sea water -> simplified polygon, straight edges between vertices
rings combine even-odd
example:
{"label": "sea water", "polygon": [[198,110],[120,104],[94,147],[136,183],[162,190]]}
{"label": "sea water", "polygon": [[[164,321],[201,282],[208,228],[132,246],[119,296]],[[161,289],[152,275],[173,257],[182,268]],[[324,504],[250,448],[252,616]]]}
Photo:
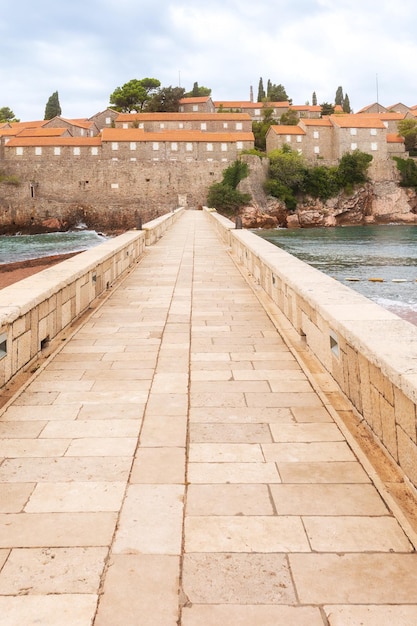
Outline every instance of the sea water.
{"label": "sea water", "polygon": [[82,251],[95,246],[106,241],[106,237],[92,230],[75,230],[77,231],[46,233],[48,234],[26,235],[0,236],[0,265],[4,264],[62,254]]}
{"label": "sea water", "polygon": [[380,225],[376,226],[349,226],[329,228],[259,230],[254,232],[265,239],[362,294],[388,309],[408,319],[417,318],[417,226],[395,225]]}

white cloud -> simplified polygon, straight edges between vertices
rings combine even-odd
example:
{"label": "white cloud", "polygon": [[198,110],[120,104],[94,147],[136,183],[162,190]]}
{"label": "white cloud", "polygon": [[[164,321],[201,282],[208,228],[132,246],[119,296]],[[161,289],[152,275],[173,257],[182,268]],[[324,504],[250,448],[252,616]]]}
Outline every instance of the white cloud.
{"label": "white cloud", "polygon": [[155,77],[165,86],[180,84],[190,90],[194,82],[211,87],[214,99],[248,99],[251,84],[256,97],[259,78],[282,84],[295,103],[304,103],[316,91],[319,102],[332,101],[339,84],[348,94],[355,110],[376,100],[376,78],[378,74],[380,102],[387,105],[400,101],[410,105],[417,104],[417,93],[413,85],[414,66],[417,50],[415,35],[417,11],[414,1],[369,0],[360,4],[355,0],[212,0],[110,0],[95,0],[60,3],[50,0],[16,0],[13,15],[25,15],[24,20],[3,16],[0,26],[0,56],[8,61],[0,68],[1,106],[8,106],[22,119],[42,118],[47,98],[58,89],[64,116],[89,116],[107,106],[110,92],[132,78]]}

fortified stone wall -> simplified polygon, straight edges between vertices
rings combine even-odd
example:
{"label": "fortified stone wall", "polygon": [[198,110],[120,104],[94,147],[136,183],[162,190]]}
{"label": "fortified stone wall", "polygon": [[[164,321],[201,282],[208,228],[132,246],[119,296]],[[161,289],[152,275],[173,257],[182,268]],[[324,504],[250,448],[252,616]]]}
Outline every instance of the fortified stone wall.
{"label": "fortified stone wall", "polygon": [[58,220],[64,229],[82,222],[89,227],[104,231],[126,229],[135,227],[139,218],[144,222],[181,206],[195,207],[205,203],[209,185],[222,180],[222,171],[230,163],[214,162],[194,162],[190,163],[166,162],[145,163],[136,161],[73,158],[67,159],[60,157],[56,159],[29,159],[7,164],[3,161],[1,169],[6,173],[16,175],[20,182],[19,186],[0,183],[0,233],[18,231],[27,232],[31,224],[34,231],[51,220]]}

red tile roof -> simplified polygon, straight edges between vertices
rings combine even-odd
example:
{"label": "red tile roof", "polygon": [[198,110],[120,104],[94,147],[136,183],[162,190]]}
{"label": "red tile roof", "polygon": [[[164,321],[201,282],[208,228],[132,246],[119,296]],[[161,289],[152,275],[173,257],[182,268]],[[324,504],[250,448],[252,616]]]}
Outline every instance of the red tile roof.
{"label": "red tile roof", "polygon": [[377,117],[378,116],[351,114],[346,114],[344,115],[331,115],[330,118],[332,123],[336,126],[343,128],[377,128],[384,129],[386,128],[382,120]]}
{"label": "red tile roof", "polygon": [[185,113],[176,113],[134,113],[132,114],[120,113],[115,120],[115,122],[150,121],[193,121],[197,120],[208,121],[212,121],[247,120],[251,121],[250,115],[246,113],[209,113],[205,112]]}
{"label": "red tile roof", "polygon": [[398,134],[388,133],[386,139],[387,143],[404,143],[404,138],[398,135]]}
{"label": "red tile roof", "polygon": [[205,131],[169,130],[158,132],[146,132],[142,129],[131,128],[127,129],[115,128],[104,128],[101,134],[102,142],[109,141],[125,142],[129,141],[146,142],[233,142],[242,141],[254,141],[254,136],[252,132],[207,132]]}
{"label": "red tile roof", "polygon": [[179,103],[182,104],[191,104],[206,103],[212,98],[209,96],[202,96],[200,97],[187,97],[180,99]]}
{"label": "red tile roof", "polygon": [[281,102],[263,102],[241,101],[226,101],[215,101],[214,103],[217,108],[221,106],[225,108],[245,108],[250,109],[261,108],[286,108],[290,107],[289,102],[285,101]]}
{"label": "red tile roof", "polygon": [[296,125],[273,125],[269,128],[278,135],[304,135],[307,133],[300,126]]}
{"label": "red tile roof", "polygon": [[35,146],[33,147],[50,146],[97,146],[101,145],[101,141],[100,137],[49,137],[22,137],[18,136],[7,142],[7,147],[21,146],[24,147]]}

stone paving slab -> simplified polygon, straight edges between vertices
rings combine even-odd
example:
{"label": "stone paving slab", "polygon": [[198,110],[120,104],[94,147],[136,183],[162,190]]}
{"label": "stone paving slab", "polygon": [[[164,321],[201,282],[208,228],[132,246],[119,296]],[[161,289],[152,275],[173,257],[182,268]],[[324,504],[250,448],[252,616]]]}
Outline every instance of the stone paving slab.
{"label": "stone paving slab", "polygon": [[[0,626],[219,626],[414,626],[417,622],[417,564],[414,548],[317,394],[313,384],[239,272],[202,211],[188,211],[157,244],[147,249],[143,259],[33,378],[0,417]],[[326,390],[341,410],[349,410],[328,385]]]}

